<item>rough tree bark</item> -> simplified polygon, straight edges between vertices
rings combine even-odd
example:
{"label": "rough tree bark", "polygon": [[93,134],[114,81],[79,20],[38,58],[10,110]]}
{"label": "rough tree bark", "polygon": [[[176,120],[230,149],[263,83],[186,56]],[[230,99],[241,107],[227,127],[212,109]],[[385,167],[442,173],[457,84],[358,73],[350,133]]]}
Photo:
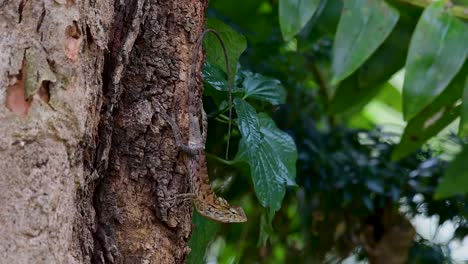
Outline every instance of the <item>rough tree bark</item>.
{"label": "rough tree bark", "polygon": [[[159,115],[160,107],[176,116],[182,132],[186,137],[188,126],[187,83],[191,62],[193,46],[203,29],[207,1],[173,0],[78,1],[74,0],[0,1],[0,237],[0,260],[5,263],[183,263],[189,251],[187,244],[191,231],[191,204],[183,203],[171,208],[168,198],[188,190],[185,165],[176,147],[170,127]],[[201,83],[197,83],[196,96],[201,97]]]}

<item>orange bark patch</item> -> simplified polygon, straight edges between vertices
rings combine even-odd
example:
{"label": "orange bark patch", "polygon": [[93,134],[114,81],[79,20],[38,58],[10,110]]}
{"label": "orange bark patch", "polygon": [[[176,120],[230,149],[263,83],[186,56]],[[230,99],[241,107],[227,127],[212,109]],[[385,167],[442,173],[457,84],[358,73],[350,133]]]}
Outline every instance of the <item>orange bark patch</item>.
{"label": "orange bark patch", "polygon": [[10,83],[7,89],[5,106],[11,111],[19,116],[24,117],[27,115],[32,102],[32,98],[25,98],[25,88],[24,84],[25,76],[25,66],[24,62],[22,68],[19,75],[10,76]]}
{"label": "orange bark patch", "polygon": [[76,1],[74,0],[67,0],[67,7],[70,7],[76,5]]}
{"label": "orange bark patch", "polygon": [[82,40],[81,37],[81,32],[79,28],[77,23],[74,21],[72,25],[67,26],[65,32],[66,36],[65,43],[65,54],[70,60],[75,61],[78,57]]}

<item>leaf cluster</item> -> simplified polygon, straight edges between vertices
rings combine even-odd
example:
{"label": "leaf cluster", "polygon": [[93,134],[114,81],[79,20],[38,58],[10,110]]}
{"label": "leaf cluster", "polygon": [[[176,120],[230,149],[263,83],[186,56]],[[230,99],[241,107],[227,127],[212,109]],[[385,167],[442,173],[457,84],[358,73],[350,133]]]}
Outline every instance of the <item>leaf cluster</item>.
{"label": "leaf cluster", "polygon": [[[449,220],[457,225],[455,237],[463,238],[468,231],[466,194],[468,190],[468,151],[463,139],[453,143],[463,150],[450,162],[440,159],[440,151],[425,144],[459,118],[458,137],[467,137],[468,107],[466,102],[468,94],[468,30],[463,11],[466,3],[441,1],[354,0],[339,1],[249,0],[227,1],[219,0],[210,2],[207,27],[217,29],[227,43],[232,78],[235,115],[232,146],[229,161],[214,157],[209,164],[215,175],[225,174],[234,177],[226,197],[241,199],[250,221],[243,226],[224,227],[219,230],[223,236],[214,243],[223,254],[217,257],[221,263],[252,263],[262,259],[270,263],[282,263],[286,261],[324,261],[329,254],[341,257],[354,253],[364,252],[353,239],[369,221],[380,219],[381,211],[389,207],[402,212],[407,219],[417,215],[438,216],[440,225]],[[219,157],[226,145],[228,83],[221,49],[214,39],[207,38],[205,43],[206,59],[203,71],[205,83],[205,108],[211,117],[207,150]],[[442,247],[419,238],[414,243],[409,255],[411,263],[438,261],[446,257]],[[400,134],[389,134],[373,127],[383,122],[379,119],[386,119],[404,126]],[[400,71],[405,75],[400,89],[390,79]],[[195,229],[194,238],[199,235]]]}

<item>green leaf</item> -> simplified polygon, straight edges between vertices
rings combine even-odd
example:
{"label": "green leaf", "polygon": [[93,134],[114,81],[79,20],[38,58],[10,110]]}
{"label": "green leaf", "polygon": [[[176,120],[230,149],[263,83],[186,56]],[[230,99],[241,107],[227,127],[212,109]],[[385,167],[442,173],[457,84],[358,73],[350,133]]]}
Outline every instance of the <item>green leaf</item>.
{"label": "green leaf", "polygon": [[252,98],[268,102],[274,105],[281,104],[285,102],[286,97],[286,93],[284,88],[279,80],[271,78],[266,77],[260,74],[256,73],[255,74],[249,71],[243,71],[244,78],[243,82],[243,86],[245,90],[246,94],[245,93],[246,98]]}
{"label": "green leaf", "polygon": [[464,89],[462,107],[461,112],[461,116],[459,128],[459,133],[458,133],[460,137],[467,137],[468,135],[468,74],[465,81],[465,85]]}
{"label": "green leaf", "polygon": [[[278,129],[271,118],[265,114],[259,114],[257,117],[260,127],[261,137],[260,141],[257,136],[250,136],[256,133],[256,126],[251,122],[246,122],[242,125],[241,116],[239,116],[239,126],[243,136],[239,143],[239,150],[233,162],[245,162],[249,164],[256,194],[262,206],[269,208],[269,220],[280,207],[285,194],[285,189],[287,185],[295,185],[295,177],[296,171],[295,164],[297,160],[297,150],[293,139],[286,133]],[[236,112],[238,111],[238,105],[249,103],[239,100],[235,100]],[[250,107],[242,106],[244,110]]]}
{"label": "green leaf", "polygon": [[257,246],[260,247],[265,246],[270,236],[274,234],[273,228],[271,224],[272,220],[267,220],[268,216],[263,213],[262,212],[260,223],[260,231]]}
{"label": "green leaf", "polygon": [[421,145],[448,125],[460,114],[461,106],[456,104],[457,100],[462,96],[466,77],[468,73],[468,63],[467,63],[450,84],[436,100],[410,120],[405,128],[404,133],[399,144],[397,145],[392,154],[392,160],[398,160],[418,149]]}
{"label": "green leaf", "polygon": [[228,85],[226,73],[219,67],[208,62],[208,61],[206,62],[205,62],[203,67],[202,74],[203,80],[209,84],[214,88],[219,91],[228,91]]}
{"label": "green leaf", "polygon": [[195,227],[192,234],[189,244],[191,251],[187,259],[187,263],[192,264],[204,263],[205,252],[208,247],[209,242],[213,240],[219,228],[219,224],[213,221],[207,219],[196,212],[195,211],[192,220]]}
{"label": "green leaf", "polygon": [[410,44],[406,65],[406,71],[403,89],[403,111],[405,120],[409,120],[431,103],[437,96],[441,94],[465,62],[468,51],[468,29],[465,24],[445,11],[443,1],[439,1],[426,8],[417,25]]}
{"label": "green leaf", "polygon": [[[244,36],[239,33],[235,31],[230,27],[222,22],[218,20],[212,19],[207,19],[207,28],[213,29],[217,31],[220,35],[224,42],[225,46],[227,50],[227,55],[229,60],[230,70],[231,75],[235,76],[236,69],[240,55],[243,53],[247,46],[247,42]],[[212,64],[216,65],[222,69],[226,69],[226,64],[224,55],[222,47],[214,34],[209,34],[205,37],[204,44],[206,55],[206,61]]]}
{"label": "green leaf", "polygon": [[391,83],[387,82],[383,85],[381,92],[374,98],[377,100],[386,104],[392,108],[396,111],[401,112],[402,108],[401,103],[401,95],[397,88],[394,87]]}
{"label": "green leaf", "polygon": [[447,167],[446,172],[442,181],[437,189],[435,196],[435,199],[440,199],[447,198],[454,195],[459,194],[464,194],[468,193],[468,146],[465,145],[463,149]]}
{"label": "green leaf", "polygon": [[406,156],[416,150],[429,139],[434,136],[458,117],[460,111],[460,107],[451,106],[439,108],[439,111],[435,112],[431,109],[422,112],[408,122],[401,140],[392,153],[392,160],[398,160]]}
{"label": "green leaf", "polygon": [[285,182],[282,180],[278,181],[277,175],[273,174],[277,166],[273,162],[274,158],[271,157],[275,154],[267,152],[273,150],[267,146],[262,146],[255,152],[250,149],[252,149],[244,138],[242,138],[239,143],[239,151],[234,161],[237,162],[246,162],[249,164],[255,189],[256,195],[263,207],[268,207],[270,210],[270,215],[272,215],[281,208],[281,204],[285,194]]}
{"label": "green leaf", "polygon": [[243,138],[249,142],[249,146],[254,152],[258,146],[261,139],[259,119],[258,120],[257,114],[254,108],[249,104],[243,100],[236,97],[233,102],[238,118],[238,122],[237,123],[240,131]]}
{"label": "green leaf", "polygon": [[453,122],[460,112],[460,106],[456,107],[454,106],[450,107],[443,107],[438,111],[429,115],[429,111],[423,111],[407,123],[402,139],[392,153],[392,160],[398,160],[406,156],[419,148],[422,144],[435,135],[452,122]]}
{"label": "green leaf", "polygon": [[[240,70],[236,76],[236,82],[238,81],[242,83],[242,88],[234,87],[232,92],[241,92],[245,93],[245,98],[249,97],[255,99],[268,102],[274,105],[284,103],[286,98],[286,93],[284,88],[279,80],[267,77],[260,74],[245,70]],[[226,74],[216,65],[206,62],[204,65],[202,72],[204,81],[211,85],[216,91],[228,91],[228,84]]]}
{"label": "green leaf", "polygon": [[[205,60],[204,66],[202,71],[202,75],[205,83],[204,96],[210,97],[213,101],[218,107],[220,111],[222,111],[227,108],[228,93],[229,89],[226,74],[221,68],[206,61]],[[244,89],[233,86],[232,94],[235,96],[239,93],[239,96],[244,94]]]}
{"label": "green leaf", "polygon": [[331,114],[336,114],[348,111],[358,110],[360,108],[364,106],[373,98],[379,93],[382,87],[381,85],[366,86],[362,86],[359,82],[358,76],[353,74],[353,75],[341,82],[332,99],[328,111]]}
{"label": "green leaf", "polygon": [[291,40],[296,34],[300,32],[313,15],[318,7],[320,0],[310,0],[306,1],[300,0],[279,0],[279,21],[280,27],[283,37],[286,42]]}
{"label": "green leaf", "polygon": [[275,152],[274,158],[279,162],[277,165],[282,171],[285,167],[287,173],[279,175],[281,177],[285,180],[288,186],[295,186],[296,167],[297,157],[297,149],[293,139],[290,135],[283,131],[277,128],[273,120],[267,114],[263,113],[259,113],[258,116],[260,122],[261,132],[263,136],[263,144],[269,145]]}
{"label": "green leaf", "polygon": [[[413,8],[406,6],[394,5],[397,6],[400,13],[400,17],[394,29],[384,42],[360,68],[340,83],[330,103],[329,112],[335,114],[350,110],[351,111],[365,105],[379,93],[384,84],[392,75],[403,67],[405,63],[408,48],[414,28],[421,13],[420,8]],[[401,100],[401,94],[394,99]]]}
{"label": "green leaf", "polygon": [[397,23],[399,16],[398,12],[384,1],[378,0],[345,0],[342,13],[338,26],[333,48],[333,61],[332,66],[334,74],[332,83],[337,83],[350,75],[363,64],[384,41]]}

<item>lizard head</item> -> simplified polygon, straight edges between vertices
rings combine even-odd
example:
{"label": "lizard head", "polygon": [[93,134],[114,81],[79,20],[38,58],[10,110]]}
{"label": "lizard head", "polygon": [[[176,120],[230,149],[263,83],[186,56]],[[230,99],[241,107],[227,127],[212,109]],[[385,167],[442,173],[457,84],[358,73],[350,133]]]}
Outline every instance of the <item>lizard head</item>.
{"label": "lizard head", "polygon": [[211,203],[206,203],[199,200],[194,200],[195,206],[198,212],[202,215],[212,220],[223,223],[237,223],[246,222],[247,218],[244,211],[241,207],[237,206],[231,206],[222,198],[218,196],[217,202]]}
{"label": "lizard head", "polygon": [[246,222],[247,220],[247,218],[244,211],[242,207],[238,206],[231,206],[228,208],[229,212],[228,222],[231,223],[235,223]]}

